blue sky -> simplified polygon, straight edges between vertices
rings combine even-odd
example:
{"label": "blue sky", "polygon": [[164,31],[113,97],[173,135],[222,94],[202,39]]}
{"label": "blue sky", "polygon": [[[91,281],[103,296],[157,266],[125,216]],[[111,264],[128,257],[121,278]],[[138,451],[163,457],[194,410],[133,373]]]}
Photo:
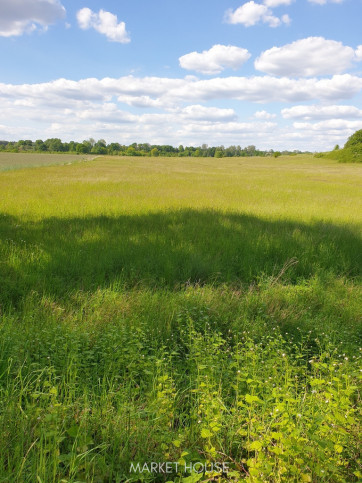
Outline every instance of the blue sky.
{"label": "blue sky", "polygon": [[362,16],[362,0],[257,0],[251,1],[221,0],[121,0],[85,1],[72,0],[2,0],[0,4],[0,49],[2,53],[0,72],[0,139],[45,139],[51,137],[80,141],[90,137],[123,143],[144,142],[179,145],[255,145],[260,149],[326,150],[343,143],[355,131],[362,128],[362,37],[360,23]]}

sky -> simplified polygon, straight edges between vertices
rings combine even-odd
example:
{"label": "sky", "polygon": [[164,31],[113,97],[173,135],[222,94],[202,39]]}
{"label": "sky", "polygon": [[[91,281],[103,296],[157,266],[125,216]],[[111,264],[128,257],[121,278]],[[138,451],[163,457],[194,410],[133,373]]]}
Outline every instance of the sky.
{"label": "sky", "polygon": [[91,138],[124,144],[139,143],[182,145],[186,146],[253,145],[260,149],[323,151],[333,149],[336,144],[343,146],[349,136],[362,127],[362,0],[100,0],[0,0],[0,140],[60,138],[64,141],[81,141]]}

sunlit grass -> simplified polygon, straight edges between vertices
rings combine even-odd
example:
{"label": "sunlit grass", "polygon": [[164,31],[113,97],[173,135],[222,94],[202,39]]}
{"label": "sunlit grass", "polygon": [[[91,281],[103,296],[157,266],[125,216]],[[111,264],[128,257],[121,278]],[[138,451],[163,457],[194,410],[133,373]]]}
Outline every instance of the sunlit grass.
{"label": "sunlit grass", "polygon": [[189,474],[129,474],[130,463],[160,461],[202,462],[223,461],[230,464],[229,481],[358,481],[361,476],[358,457],[361,312],[360,268],[361,235],[360,167],[301,155],[276,158],[100,158],[86,163],[2,172],[0,178],[0,408],[0,481],[43,482],[180,481]]}

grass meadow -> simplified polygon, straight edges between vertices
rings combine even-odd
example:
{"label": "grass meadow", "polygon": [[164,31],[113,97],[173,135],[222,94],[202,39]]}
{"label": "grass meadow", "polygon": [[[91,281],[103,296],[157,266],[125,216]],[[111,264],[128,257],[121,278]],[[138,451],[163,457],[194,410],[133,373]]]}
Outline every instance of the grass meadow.
{"label": "grass meadow", "polygon": [[[228,481],[269,482],[361,482],[360,436],[361,326],[361,166],[304,155],[274,158],[169,158],[103,157],[84,163],[12,170],[0,174],[0,482],[167,482]],[[170,462],[169,472],[150,471],[153,462]],[[221,472],[216,463],[227,465],[228,471]]]}
{"label": "grass meadow", "polygon": [[75,162],[92,160],[96,156],[88,155],[54,154],[50,154],[46,153],[42,154],[36,153],[22,153],[0,152],[0,172],[10,170],[28,167],[37,167],[58,164],[66,164]]}

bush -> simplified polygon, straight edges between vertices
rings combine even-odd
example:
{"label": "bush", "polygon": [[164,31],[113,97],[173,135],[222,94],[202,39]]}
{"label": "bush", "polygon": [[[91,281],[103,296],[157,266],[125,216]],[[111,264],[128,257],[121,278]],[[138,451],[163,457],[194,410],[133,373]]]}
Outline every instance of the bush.
{"label": "bush", "polygon": [[353,134],[353,135],[349,137],[344,147],[346,148],[350,148],[353,153],[357,153],[362,154],[362,129],[357,131]]}
{"label": "bush", "polygon": [[345,144],[343,149],[339,149],[339,145],[336,145],[333,151],[325,153],[317,153],[313,156],[337,160],[337,161],[341,163],[357,163],[362,162],[362,129],[357,131],[351,136],[350,136]]}

